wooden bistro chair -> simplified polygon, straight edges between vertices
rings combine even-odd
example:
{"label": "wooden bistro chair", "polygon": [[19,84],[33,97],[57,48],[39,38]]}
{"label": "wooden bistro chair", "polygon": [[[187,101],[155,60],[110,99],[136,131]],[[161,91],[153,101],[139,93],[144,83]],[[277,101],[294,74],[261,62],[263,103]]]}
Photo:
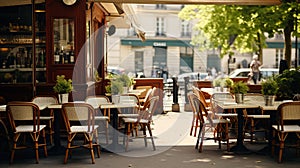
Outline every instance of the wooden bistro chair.
{"label": "wooden bistro chair", "polygon": [[[95,114],[94,109],[90,104],[84,103],[64,103],[62,106],[62,114],[65,124],[68,136],[67,145],[64,162],[66,165],[69,155],[73,154],[72,153],[72,149],[82,147],[89,149],[93,165],[95,163],[94,148],[96,148],[98,159],[100,156],[100,146],[98,142],[98,133],[97,131],[98,125],[95,125]],[[74,141],[75,141],[77,135],[83,135],[84,139],[82,141],[82,145],[75,145]]]}
{"label": "wooden bistro chair", "polygon": [[149,101],[145,102],[144,107],[145,110],[141,111],[140,112],[138,117],[132,118],[129,117],[123,118],[124,124],[125,122],[124,137],[123,141],[125,144],[125,137],[127,134],[127,138],[125,147],[125,151],[129,150],[128,149],[128,144],[131,132],[132,132],[133,128],[134,130],[137,126],[141,126],[140,127],[143,132],[143,136],[145,145],[147,148],[147,138],[146,129],[148,129],[149,135],[153,146],[153,150],[156,150],[152,133],[151,126],[150,126],[152,122],[152,116],[156,109],[158,103],[159,97],[157,96],[153,96]]}
{"label": "wooden bistro chair", "polygon": [[229,138],[228,134],[229,134],[228,128],[230,123],[231,122],[227,120],[222,118],[214,119],[209,115],[208,114],[207,110],[204,105],[198,98],[197,96],[193,96],[191,99],[191,105],[196,109],[197,113],[197,118],[199,119],[199,123],[200,127],[196,144],[195,148],[200,152],[202,152],[203,142],[205,137],[205,133],[209,131],[213,132],[211,133],[216,133],[216,136],[214,135],[213,139],[219,143],[219,149],[221,149],[221,141],[225,141],[227,145],[227,151],[229,151]]}
{"label": "wooden bistro chair", "polygon": [[[300,101],[296,101],[292,102],[287,102],[283,103],[278,106],[277,111],[279,115],[278,117],[277,124],[272,126],[273,130],[272,145],[272,154],[274,157],[275,153],[275,146],[279,146],[278,158],[278,162],[281,163],[282,162],[283,154],[283,149],[286,147],[292,147],[296,149],[297,150],[299,150],[300,146],[300,128],[299,124],[300,120]],[[294,134],[292,133],[296,134],[297,139],[296,143],[286,144],[285,145],[285,141],[289,134]]]}
{"label": "wooden bistro chair", "polygon": [[[13,133],[13,145],[11,153],[10,162],[11,163],[13,163],[14,158],[15,150],[23,149],[28,147],[30,143],[27,144],[25,140],[26,138],[25,134],[29,134],[31,139],[33,142],[33,148],[35,151],[36,163],[39,163],[39,152],[38,150],[40,146],[43,147],[45,157],[48,157],[46,145],[45,129],[46,125],[40,125],[40,112],[39,107],[35,104],[31,102],[9,102],[7,106],[8,117],[10,122]],[[40,137],[42,138],[42,142],[40,144]],[[21,142],[22,140],[23,138],[23,142]]]}
{"label": "wooden bistro chair", "polygon": [[[219,103],[235,103],[235,100],[232,94],[227,92],[216,92],[211,95],[210,104],[211,105],[212,117],[216,119],[221,118],[230,120],[231,129],[235,131],[233,132],[237,132],[237,114],[235,110],[225,110],[219,107],[218,104]],[[234,139],[237,137],[233,137]]]}
{"label": "wooden bistro chair", "polygon": [[[97,95],[95,96],[88,96],[85,100],[85,102],[91,105],[92,105],[95,110],[95,122],[98,123],[98,122],[103,124],[103,122],[105,126],[104,130],[106,138],[106,144],[108,144],[109,135],[108,132],[109,128],[108,127],[110,120],[110,109],[104,109],[100,110],[100,105],[105,104],[109,104],[110,102],[109,98],[103,95]],[[103,114],[102,112],[103,110]]]}
{"label": "wooden bistro chair", "polygon": [[120,103],[127,104],[131,104],[131,103],[135,105],[137,105],[133,108],[129,108],[121,109],[117,109],[119,110],[119,114],[118,116],[119,118],[128,117],[137,117],[140,109],[139,98],[134,94],[121,94],[120,97]]}
{"label": "wooden bistro chair", "polygon": [[192,122],[190,132],[190,137],[193,133],[194,130],[194,137],[196,137],[198,127],[200,127],[200,122],[198,117],[197,110],[194,105],[192,105],[193,98],[198,98],[196,94],[192,92],[189,92],[187,96],[188,98],[190,106],[191,104],[192,113],[193,111]]}
{"label": "wooden bistro chair", "polygon": [[53,143],[53,139],[54,129],[53,131],[54,118],[53,109],[49,110],[48,108],[47,110],[47,106],[51,104],[58,104],[58,101],[56,97],[54,96],[47,95],[45,95],[40,96],[35,96],[32,100],[33,103],[37,104],[40,109],[41,113],[40,118],[41,121],[43,121],[47,122],[47,126],[50,142],[51,145]]}

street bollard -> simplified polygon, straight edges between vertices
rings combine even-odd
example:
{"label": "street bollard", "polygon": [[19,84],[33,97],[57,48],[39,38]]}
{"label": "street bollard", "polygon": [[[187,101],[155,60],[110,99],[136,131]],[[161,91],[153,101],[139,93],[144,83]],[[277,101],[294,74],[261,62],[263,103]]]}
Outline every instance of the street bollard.
{"label": "street bollard", "polygon": [[177,79],[176,77],[172,77],[173,83],[173,98],[172,111],[174,112],[178,112],[180,111],[180,107],[178,101],[178,86]]}

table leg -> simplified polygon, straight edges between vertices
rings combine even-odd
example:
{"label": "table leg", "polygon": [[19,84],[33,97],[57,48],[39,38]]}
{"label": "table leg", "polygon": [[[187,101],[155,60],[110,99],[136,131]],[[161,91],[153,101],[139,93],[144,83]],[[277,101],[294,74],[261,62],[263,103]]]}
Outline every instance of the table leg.
{"label": "table leg", "polygon": [[112,143],[106,146],[103,147],[109,152],[117,153],[124,152],[125,150],[124,146],[120,144],[119,144],[118,140],[119,142],[118,135],[119,137],[118,133],[119,135],[118,126],[118,110],[116,109],[111,109],[111,114],[112,120],[111,118],[113,130],[112,131]]}
{"label": "table leg", "polygon": [[65,146],[64,148],[61,144],[60,131],[61,113],[61,109],[54,109],[54,135],[53,133],[54,137],[54,146],[49,149],[49,154],[55,154],[53,155],[60,154],[64,154],[65,152]]}
{"label": "table leg", "polygon": [[238,154],[247,154],[251,153],[250,150],[245,147],[243,143],[243,130],[244,120],[243,113],[243,109],[237,109],[238,125],[238,134],[237,141],[236,145],[231,148],[230,151]]}

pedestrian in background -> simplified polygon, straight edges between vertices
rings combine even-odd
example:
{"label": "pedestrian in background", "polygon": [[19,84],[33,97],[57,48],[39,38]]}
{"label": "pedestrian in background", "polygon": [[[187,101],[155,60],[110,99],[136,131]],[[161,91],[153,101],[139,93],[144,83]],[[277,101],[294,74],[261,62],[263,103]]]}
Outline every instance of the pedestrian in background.
{"label": "pedestrian in background", "polygon": [[257,84],[258,78],[259,80],[260,71],[259,69],[261,65],[261,63],[258,59],[258,55],[254,55],[253,58],[252,62],[250,63],[251,73],[254,84]]}

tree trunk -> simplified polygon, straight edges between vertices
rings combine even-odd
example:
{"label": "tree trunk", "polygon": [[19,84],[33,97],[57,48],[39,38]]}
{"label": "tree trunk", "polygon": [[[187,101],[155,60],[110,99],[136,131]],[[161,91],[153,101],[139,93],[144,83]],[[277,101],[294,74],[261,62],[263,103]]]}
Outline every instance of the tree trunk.
{"label": "tree trunk", "polygon": [[292,46],[292,44],[291,35],[293,30],[293,26],[294,24],[292,19],[291,18],[288,22],[287,26],[284,28],[284,32],[285,46],[285,60],[287,61],[288,67],[289,69],[291,65]]}
{"label": "tree trunk", "polygon": [[258,58],[260,61],[262,65],[263,63],[263,46],[261,37],[261,33],[259,32],[257,33],[258,39],[257,37],[258,43],[258,51],[259,55],[258,53],[259,58]]}

